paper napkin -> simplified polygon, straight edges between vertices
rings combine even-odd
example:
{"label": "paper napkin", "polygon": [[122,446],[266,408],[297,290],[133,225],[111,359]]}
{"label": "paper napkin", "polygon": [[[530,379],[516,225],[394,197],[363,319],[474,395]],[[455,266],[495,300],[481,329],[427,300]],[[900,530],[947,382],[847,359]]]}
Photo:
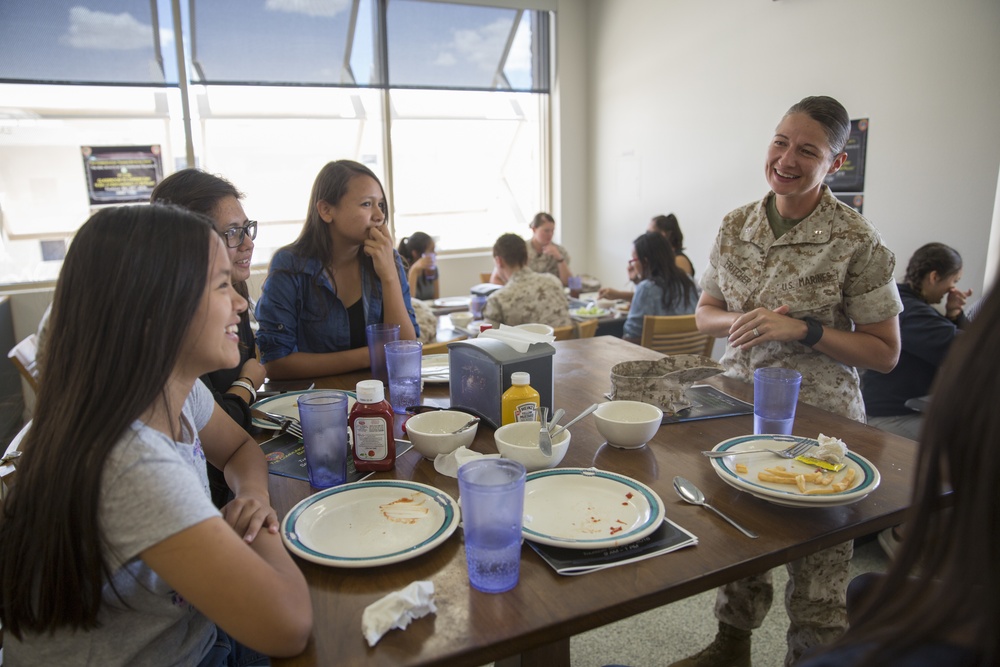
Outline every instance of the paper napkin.
{"label": "paper napkin", "polygon": [[439,473],[453,478],[457,478],[457,472],[459,467],[469,461],[484,457],[491,458],[499,458],[500,454],[482,454],[464,447],[459,448],[447,454],[438,454],[434,461],[434,468]]}
{"label": "paper napkin", "polygon": [[436,607],[433,600],[434,584],[430,581],[417,581],[400,590],[389,594],[365,608],[362,618],[362,631],[367,642],[371,648],[392,628],[405,629],[411,621],[422,617],[430,613],[436,613]]}

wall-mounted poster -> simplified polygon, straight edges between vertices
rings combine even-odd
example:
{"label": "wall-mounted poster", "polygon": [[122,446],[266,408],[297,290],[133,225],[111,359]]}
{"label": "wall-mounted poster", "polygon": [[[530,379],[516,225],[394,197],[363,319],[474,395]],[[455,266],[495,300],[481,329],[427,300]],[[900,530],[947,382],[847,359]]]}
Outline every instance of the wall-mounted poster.
{"label": "wall-mounted poster", "polygon": [[847,159],[839,171],[832,175],[826,177],[825,181],[833,192],[846,192],[859,193],[864,191],[865,161],[866,156],[867,132],[870,120],[866,119],[851,120],[851,132],[845,150],[847,154]]}
{"label": "wall-mounted poster", "polygon": [[81,147],[91,206],[137,202],[148,202],[151,192],[162,177],[161,151],[159,144],[145,146],[124,146],[108,147],[86,146]]}

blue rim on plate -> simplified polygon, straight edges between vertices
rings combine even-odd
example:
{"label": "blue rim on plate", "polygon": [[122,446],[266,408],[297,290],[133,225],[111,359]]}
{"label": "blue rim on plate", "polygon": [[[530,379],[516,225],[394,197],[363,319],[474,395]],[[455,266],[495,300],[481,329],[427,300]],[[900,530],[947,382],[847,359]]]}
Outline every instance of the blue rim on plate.
{"label": "blue rim on plate", "polygon": [[711,459],[711,465],[722,480],[733,487],[770,502],[793,507],[826,507],[844,505],[859,501],[877,488],[880,482],[880,474],[875,466],[862,456],[850,451],[847,455],[849,466],[855,469],[858,476],[855,485],[843,492],[821,495],[807,495],[800,493],[796,487],[789,485],[778,485],[757,481],[756,475],[760,468],[781,465],[787,467],[794,465],[811,472],[814,468],[798,461],[769,456],[765,454],[751,454],[739,460],[748,466],[748,472],[742,475],[735,470],[736,459],[740,449],[761,447],[783,449],[793,443],[803,439],[816,448],[820,444],[814,439],[795,436],[769,435],[745,435],[725,440],[714,447],[712,451],[732,452],[734,456]]}
{"label": "blue rim on plate", "polygon": [[[332,389],[306,389],[308,390],[291,391],[279,394],[262,399],[252,404],[251,408],[253,408],[297,418],[297,397],[302,394],[322,392],[337,391],[345,394],[351,399],[357,400],[355,392]],[[253,425],[264,430],[280,430],[280,426],[253,416],[252,421]],[[274,405],[284,405],[289,399],[293,399],[292,403],[296,405],[294,413],[290,414],[282,411],[282,409],[274,409]],[[350,409],[352,400],[348,400],[348,412]]]}
{"label": "blue rim on plate", "polygon": [[[525,519],[522,532],[524,538],[538,543],[570,549],[602,549],[625,545],[641,539],[656,530],[664,520],[665,510],[663,502],[651,488],[629,477],[593,468],[555,468],[528,473],[525,485]],[[576,486],[566,497],[566,503],[560,503],[550,495],[558,486]],[[549,491],[549,497],[537,507],[533,506],[532,496],[541,491]],[[542,528],[541,523],[558,524],[558,530]],[[610,533],[615,522],[623,525],[619,532]],[[574,528],[576,519],[587,525]],[[587,537],[601,532],[601,537]]]}
{"label": "blue rim on plate", "polygon": [[[328,566],[351,568],[371,567],[401,562],[425,553],[447,540],[458,527],[460,516],[457,503],[447,494],[433,487],[415,482],[396,480],[374,480],[353,483],[327,489],[302,500],[292,508],[282,521],[282,538],[289,550],[306,560]],[[433,522],[422,530],[411,527],[419,522],[408,517],[394,522],[383,509],[385,504],[373,505],[385,499],[388,505],[399,501],[399,493],[424,496],[429,504],[427,515]],[[316,545],[309,531],[317,519],[330,519],[330,523],[336,524],[337,511],[345,515],[341,525],[330,525],[324,527],[331,530],[322,536],[332,540],[338,549],[325,549]],[[386,529],[399,526],[403,542],[394,545]],[[346,546],[356,547],[371,547],[371,552],[364,555],[350,555],[346,553]],[[358,508],[370,510],[368,518]],[[371,536],[369,542],[359,542],[367,535]],[[373,522],[363,523],[369,518],[374,518]]]}

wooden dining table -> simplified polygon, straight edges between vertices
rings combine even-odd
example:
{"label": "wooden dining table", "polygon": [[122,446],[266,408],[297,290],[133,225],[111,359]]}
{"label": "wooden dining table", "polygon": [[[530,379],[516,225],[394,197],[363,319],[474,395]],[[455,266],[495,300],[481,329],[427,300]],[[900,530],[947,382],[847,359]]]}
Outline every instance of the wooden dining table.
{"label": "wooden dining table", "polygon": [[[306,651],[296,658],[273,660],[275,666],[337,665],[418,666],[538,665],[557,667],[570,665],[569,641],[572,636],[708,590],[899,523],[910,501],[917,446],[914,442],[835,415],[821,408],[799,403],[792,434],[813,437],[820,433],[841,438],[851,450],[867,458],[881,473],[881,483],[870,495],[850,505],[803,508],[778,506],[724,484],[700,452],[732,437],[753,433],[752,414],[662,425],[653,440],[639,450],[623,450],[607,445],[590,417],[571,427],[572,441],[561,467],[597,468],[623,474],[651,487],[664,502],[667,518],[698,536],[698,545],[637,562],[577,576],[559,576],[526,544],[522,549],[520,580],[513,590],[500,594],[480,593],[469,586],[461,529],[435,549],[403,562],[369,569],[341,569],[298,560],[310,587],[315,627]],[[554,401],[570,418],[611,391],[610,367],[621,361],[660,358],[660,354],[610,336],[555,342],[554,369]],[[371,649],[361,634],[362,611],[371,603],[418,580],[430,580],[434,586],[437,612],[414,621],[404,630],[391,630]],[[457,498],[457,480],[437,473],[431,462],[412,449],[397,459],[394,471],[373,477],[409,480],[434,486]],[[710,511],[682,502],[671,487],[674,475],[681,475],[699,486],[713,505],[760,536],[750,540]],[[307,482],[270,475],[271,501],[280,517],[313,492]],[[707,382],[737,398],[752,402],[752,385],[718,375]],[[352,390],[366,372],[316,379],[316,386]],[[492,429],[482,423],[472,448],[483,453],[496,453]],[[425,385],[424,402],[447,403],[447,385]]]}

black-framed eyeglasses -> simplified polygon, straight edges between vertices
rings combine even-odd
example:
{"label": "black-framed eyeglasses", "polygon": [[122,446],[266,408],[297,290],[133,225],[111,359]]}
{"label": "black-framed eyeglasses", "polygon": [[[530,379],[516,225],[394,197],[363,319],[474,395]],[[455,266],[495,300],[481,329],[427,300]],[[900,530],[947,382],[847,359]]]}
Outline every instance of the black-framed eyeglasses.
{"label": "black-framed eyeglasses", "polygon": [[248,221],[246,225],[241,227],[236,227],[225,230],[222,234],[228,247],[233,248],[239,247],[243,243],[245,236],[249,236],[251,240],[256,239],[258,221]]}

